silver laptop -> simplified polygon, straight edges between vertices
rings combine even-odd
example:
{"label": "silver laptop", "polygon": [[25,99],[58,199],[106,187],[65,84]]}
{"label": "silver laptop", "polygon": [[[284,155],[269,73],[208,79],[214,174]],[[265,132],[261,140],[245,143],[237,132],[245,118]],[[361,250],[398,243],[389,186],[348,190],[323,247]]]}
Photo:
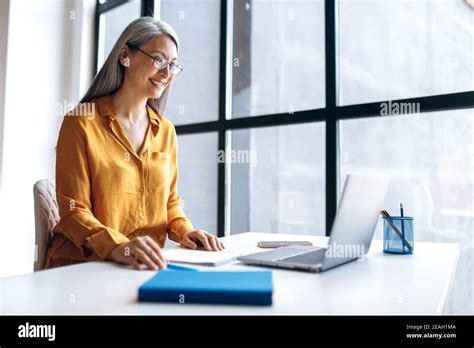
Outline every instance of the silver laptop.
{"label": "silver laptop", "polygon": [[236,258],[245,264],[303,270],[313,272],[321,272],[357,259],[365,255],[369,249],[377,223],[379,214],[383,206],[390,179],[384,176],[352,175],[347,176],[340,204],[331,231],[328,247],[324,248],[311,246],[290,246],[278,248],[267,252],[260,252]]}

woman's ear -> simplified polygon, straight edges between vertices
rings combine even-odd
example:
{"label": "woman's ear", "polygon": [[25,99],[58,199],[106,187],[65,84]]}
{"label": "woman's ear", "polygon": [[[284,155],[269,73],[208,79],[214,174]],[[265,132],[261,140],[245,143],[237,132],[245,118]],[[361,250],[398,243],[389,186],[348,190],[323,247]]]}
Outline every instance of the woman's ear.
{"label": "woman's ear", "polygon": [[128,67],[130,66],[130,60],[128,56],[129,52],[128,47],[126,46],[124,46],[121,51],[120,57],[120,61],[123,66]]}

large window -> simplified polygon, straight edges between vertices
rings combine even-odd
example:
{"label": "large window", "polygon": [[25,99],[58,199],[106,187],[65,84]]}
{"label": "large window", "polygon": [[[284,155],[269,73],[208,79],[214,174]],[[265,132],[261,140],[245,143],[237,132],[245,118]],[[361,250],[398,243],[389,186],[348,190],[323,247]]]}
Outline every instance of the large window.
{"label": "large window", "polygon": [[99,1],[97,14],[98,30],[97,55],[96,63],[97,65],[97,72],[101,68],[121,33],[130,22],[141,16],[141,0],[132,0],[130,1]]}
{"label": "large window", "polygon": [[230,195],[231,223],[230,230],[233,234],[251,231],[261,231],[275,233],[286,233],[320,235],[325,235],[325,172],[324,149],[325,130],[323,122],[230,131],[231,136],[231,148]]}
{"label": "large window", "polygon": [[341,150],[342,154],[340,163],[341,177],[345,177],[349,172],[360,172],[391,175],[391,184],[385,203],[387,210],[396,211],[400,200],[404,201],[405,210],[407,214],[414,217],[416,235],[418,240],[431,241],[450,241],[458,239],[472,242],[474,207],[474,182],[473,178],[474,168],[474,116],[472,110],[449,111],[393,117],[380,117],[376,119],[362,119],[342,121],[340,127]]}
{"label": "large window", "polygon": [[303,0],[290,0],[278,1],[254,0],[252,1],[234,1],[233,13],[232,70],[232,117],[242,117],[280,113],[290,113],[296,110],[306,110],[325,106],[324,31],[324,4],[322,0],[313,1]]}
{"label": "large window", "polygon": [[180,142],[181,194],[184,198],[186,211],[197,223],[221,236],[250,231],[274,233],[330,234],[344,177],[351,172],[391,174],[392,182],[385,204],[387,210],[395,212],[399,200],[403,200],[408,214],[415,216],[415,240],[460,243],[462,250],[450,310],[455,313],[474,312],[473,278],[474,190],[473,110],[474,104],[474,36],[473,27],[474,9],[464,0],[296,0],[240,0],[228,1],[208,0],[142,1],[141,9],[150,7],[155,16],[173,24],[181,38],[180,56],[185,69],[177,81],[165,115],[176,124]]}
{"label": "large window", "polygon": [[365,0],[340,0],[339,5],[339,55],[340,73],[339,100],[341,105],[353,104],[392,99],[397,99],[474,90],[473,10],[462,0],[399,0],[395,1]]}
{"label": "large window", "polygon": [[193,223],[194,227],[206,230],[210,233],[217,235],[217,165],[215,153],[217,146],[217,134],[213,132],[193,135],[183,135],[178,137],[179,149],[179,171],[178,190],[182,199],[182,205],[184,210]]}
{"label": "large window", "polygon": [[174,82],[173,89],[168,102],[166,116],[176,125],[218,120],[218,113],[219,101],[217,97],[219,92],[219,38],[220,4],[218,0],[203,0],[199,1],[185,0],[160,0],[160,6],[156,8],[157,17],[171,24],[178,34],[181,46],[179,54],[184,70]]}

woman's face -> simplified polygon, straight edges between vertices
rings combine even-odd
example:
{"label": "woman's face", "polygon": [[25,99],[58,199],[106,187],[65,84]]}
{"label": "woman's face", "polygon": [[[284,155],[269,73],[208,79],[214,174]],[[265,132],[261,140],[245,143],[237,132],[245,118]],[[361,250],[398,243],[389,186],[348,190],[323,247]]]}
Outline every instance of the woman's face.
{"label": "woman's face", "polygon": [[[141,94],[145,97],[154,99],[159,98],[165,89],[174,78],[176,76],[171,74],[169,65],[163,69],[159,70],[155,67],[153,59],[142,52],[136,50],[130,51],[127,56],[130,60],[130,65],[126,70],[127,81],[132,85],[133,89]],[[140,47],[141,50],[153,57],[158,57],[169,62],[176,62],[178,58],[176,45],[168,36],[164,35],[152,39]]]}

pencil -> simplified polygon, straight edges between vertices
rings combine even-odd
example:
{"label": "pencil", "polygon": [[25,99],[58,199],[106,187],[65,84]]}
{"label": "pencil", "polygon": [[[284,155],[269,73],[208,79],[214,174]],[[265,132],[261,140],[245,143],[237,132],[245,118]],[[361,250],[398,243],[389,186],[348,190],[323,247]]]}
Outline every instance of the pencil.
{"label": "pencil", "polygon": [[[402,239],[403,247],[403,251],[405,251],[405,241],[404,224],[404,220],[405,219],[401,219]],[[403,203],[404,202],[400,201],[400,214],[401,218],[405,217],[404,216],[403,207]]]}
{"label": "pencil", "polygon": [[394,231],[402,240],[410,250],[413,250],[413,248],[411,244],[404,238],[402,234],[398,228],[393,222],[391,219],[391,216],[384,210],[383,209],[380,213],[387,221]]}

